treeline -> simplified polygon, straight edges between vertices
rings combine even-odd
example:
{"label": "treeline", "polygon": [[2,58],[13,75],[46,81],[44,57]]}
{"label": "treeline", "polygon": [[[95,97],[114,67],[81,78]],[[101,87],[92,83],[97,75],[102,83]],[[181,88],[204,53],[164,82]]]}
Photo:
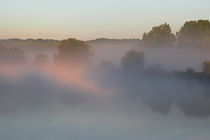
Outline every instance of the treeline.
{"label": "treeline", "polygon": [[114,44],[112,45],[117,44],[126,44],[124,45],[128,44],[132,44],[136,45],[136,43],[139,47],[140,46],[142,42],[141,41],[140,39],[115,39],[101,38],[97,38],[99,39],[91,40],[87,41],[87,43],[96,45],[105,44]]}
{"label": "treeline", "polygon": [[[123,40],[105,39],[103,38],[90,41],[85,41],[79,40],[72,38],[65,40],[60,41],[52,40],[47,40],[39,39],[35,40],[31,39],[25,40],[16,39],[4,40],[0,40],[0,44],[2,53],[0,54],[3,58],[7,54],[3,50],[13,48],[20,48],[24,50],[29,47],[34,48],[39,48],[43,51],[44,48],[58,48],[58,52],[55,56],[55,62],[61,62],[65,61],[70,62],[78,61],[82,62],[82,61],[86,62],[91,55],[90,48],[91,43],[118,42],[140,42],[144,47],[155,48],[173,47],[175,46],[197,48],[206,48],[210,49],[210,20],[199,20],[197,21],[187,21],[176,34],[172,33],[170,25],[166,23],[159,26],[153,27],[151,31],[143,34],[142,41],[137,39],[121,39]],[[129,67],[134,68],[134,64],[136,69],[140,69],[143,65],[144,61],[141,59],[145,57],[143,53],[139,53],[135,51],[132,51],[127,53],[125,57],[123,58],[122,62],[129,60],[129,63],[123,63],[122,66],[124,68]],[[210,68],[206,67],[210,64],[210,61],[206,60],[203,64],[205,67],[205,71],[203,67],[204,73],[210,73]],[[42,60],[46,60],[47,58],[41,54],[36,57],[38,63]],[[158,68],[158,65],[151,68],[151,69]]]}
{"label": "treeline", "polygon": [[10,49],[6,47],[0,45],[0,64],[23,64],[25,62],[25,58],[24,51],[22,49],[16,48],[10,48]]}
{"label": "treeline", "polygon": [[[164,47],[171,47],[178,46],[182,47],[201,48],[205,48],[209,49],[210,47],[210,21],[208,20],[199,20],[195,21],[189,21],[185,22],[178,32],[174,33],[172,33],[171,27],[169,24],[165,23],[161,25],[153,27],[152,30],[143,34],[142,40],[138,39],[111,39],[101,38],[94,40],[86,41],[87,43],[92,44],[96,44],[117,43],[136,43],[145,47],[153,48]],[[60,41],[56,40],[32,39],[23,40],[17,39],[11,39],[7,40],[0,40],[0,44],[4,46],[17,47],[38,47],[42,48],[51,47],[57,47]]]}
{"label": "treeline", "polygon": [[[137,76],[137,75],[160,76],[182,76],[186,78],[191,78],[203,81],[205,79],[210,82],[210,61],[208,60],[201,62],[201,64],[202,72],[197,72],[191,68],[187,68],[186,71],[180,71],[168,72],[164,70],[162,70],[160,65],[158,64],[146,67],[145,64],[146,63],[145,59],[145,55],[143,51],[133,50],[127,52],[124,56],[121,61],[121,69],[124,74]],[[92,56],[93,55],[91,51],[90,46],[86,41],[79,40],[72,38],[69,39],[60,41],[58,44],[58,52],[55,54],[54,59],[54,63],[59,64],[63,64],[68,65],[72,67],[74,67],[74,65],[80,66],[81,65],[89,65],[90,56]],[[20,49],[16,48],[9,48],[2,46],[0,46],[0,57],[1,59],[0,64],[4,64],[6,63],[13,64],[19,63],[17,64],[24,63],[25,59],[24,51]],[[47,64],[48,63],[48,59],[46,55],[44,54],[40,54],[36,56],[34,60],[34,64],[43,65]],[[113,66],[109,63],[104,63],[107,66]]]}
{"label": "treeline", "polygon": [[37,50],[43,50],[55,48],[58,46],[59,41],[50,39],[29,39],[25,40],[19,39],[10,39],[6,40],[0,40],[1,47],[2,46],[9,48],[18,48],[34,50],[36,49]]}
{"label": "treeline", "polygon": [[145,67],[145,63],[146,63],[145,59],[145,55],[143,51],[131,50],[130,52],[129,50],[121,60],[121,62],[122,70],[129,74],[138,74],[142,73],[150,75],[166,75],[170,74],[175,75],[195,77],[204,78],[208,77],[208,80],[210,80],[210,61],[208,60],[203,61],[205,62],[201,62],[201,72],[197,72],[192,68],[190,67],[188,68],[184,71],[177,71],[175,70],[174,72],[170,73],[162,69],[160,64],[153,65],[148,67]]}
{"label": "treeline", "polygon": [[[75,62],[78,63],[83,64],[87,64],[90,56],[92,56],[92,52],[90,50],[90,46],[87,42],[71,38],[66,40],[60,41],[59,45],[58,54],[55,55],[55,62],[63,62],[68,63],[70,64]],[[166,71],[162,70],[160,65],[158,64],[150,66],[146,68],[145,67],[145,63],[146,63],[145,59],[145,55],[143,51],[131,50],[132,51],[128,51],[122,59],[121,62],[122,69],[127,72],[132,73],[139,73],[143,72],[150,73],[159,73],[157,74],[163,73],[167,73]],[[210,61],[208,60],[203,61],[205,62],[201,62],[201,65],[202,73],[199,74],[207,75],[210,75]],[[178,72],[181,73],[192,74],[196,74],[196,73],[192,68],[188,68],[183,72]]]}
{"label": "treeline", "polygon": [[196,21],[187,21],[176,34],[172,33],[171,27],[170,25],[166,23],[159,26],[153,27],[151,31],[143,34],[142,42],[144,47],[169,47],[178,46],[182,47],[201,48],[210,48],[210,21],[208,20],[200,20]]}

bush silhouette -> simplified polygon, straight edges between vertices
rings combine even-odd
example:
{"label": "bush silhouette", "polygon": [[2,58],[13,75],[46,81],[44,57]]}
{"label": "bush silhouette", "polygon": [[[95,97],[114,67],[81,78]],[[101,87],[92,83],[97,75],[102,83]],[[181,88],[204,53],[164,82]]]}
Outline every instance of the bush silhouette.
{"label": "bush silhouette", "polygon": [[144,66],[144,53],[142,51],[132,50],[130,51],[128,51],[122,59],[121,61],[122,65],[122,67],[124,70],[133,71],[137,71],[135,72],[143,70]]}

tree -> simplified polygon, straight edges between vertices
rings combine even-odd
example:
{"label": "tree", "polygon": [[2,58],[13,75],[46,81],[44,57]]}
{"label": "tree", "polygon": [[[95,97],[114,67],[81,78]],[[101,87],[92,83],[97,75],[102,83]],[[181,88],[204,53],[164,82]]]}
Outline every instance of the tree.
{"label": "tree", "polygon": [[153,30],[148,33],[144,33],[143,36],[143,40],[142,38],[143,44],[143,46],[148,47],[165,47],[174,46],[175,42],[175,35],[172,33],[171,28],[169,24],[165,23],[166,24],[163,24],[159,26],[154,27],[151,29]]}
{"label": "tree", "polygon": [[204,74],[210,75],[210,61],[209,60],[205,60],[202,64],[202,70]]}
{"label": "tree", "polygon": [[34,61],[34,63],[39,65],[43,65],[48,63],[48,59],[46,55],[44,54],[41,54],[37,55]]}
{"label": "tree", "polygon": [[60,62],[69,63],[84,63],[88,61],[88,57],[90,56],[89,45],[84,41],[79,40],[71,38],[69,39],[60,41],[59,44],[58,53],[55,57],[55,60]]}
{"label": "tree", "polygon": [[7,54],[8,50],[4,45],[3,47],[0,43],[0,64],[6,63],[5,62],[6,59],[5,58]]}
{"label": "tree", "polygon": [[23,50],[19,48],[12,48],[8,50],[9,55],[8,56],[9,61],[10,59],[10,63],[24,63],[25,61],[25,57],[24,50]]}
{"label": "tree", "polygon": [[124,70],[133,71],[141,71],[144,67],[144,53],[142,51],[132,50],[130,51],[128,51],[122,59],[122,61],[121,59],[122,67]]}
{"label": "tree", "polygon": [[7,48],[1,44],[0,45],[0,53],[5,53],[3,52],[7,51]]}
{"label": "tree", "polygon": [[181,28],[179,32],[177,32],[177,37],[178,43],[180,46],[199,47],[210,47],[210,21],[208,20],[200,20],[196,21],[189,21],[185,22],[185,23]]}
{"label": "tree", "polygon": [[163,72],[163,70],[161,70],[161,65],[159,64],[155,64],[151,66],[150,65],[147,69],[147,72],[151,73],[156,74]]}
{"label": "tree", "polygon": [[23,63],[25,62],[25,58],[24,51],[22,49],[18,48],[11,48],[9,49],[5,47],[0,47],[0,63],[3,64],[18,64]]}
{"label": "tree", "polygon": [[185,72],[187,75],[191,75],[195,73],[195,70],[193,68],[189,67],[185,70]]}

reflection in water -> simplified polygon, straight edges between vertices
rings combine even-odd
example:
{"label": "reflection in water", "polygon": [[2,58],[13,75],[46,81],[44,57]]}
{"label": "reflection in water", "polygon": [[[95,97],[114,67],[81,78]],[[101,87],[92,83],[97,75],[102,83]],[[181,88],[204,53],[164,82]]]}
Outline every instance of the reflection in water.
{"label": "reflection in water", "polygon": [[174,76],[148,75],[144,73],[138,75],[132,74],[128,74],[120,70],[112,69],[104,70],[102,74],[100,69],[87,68],[74,65],[70,66],[56,65],[42,65],[38,67],[21,66],[5,67],[1,67],[0,80],[0,121],[1,125],[0,130],[0,135],[2,139],[9,140],[55,140],[60,139],[64,140],[75,139],[81,140],[85,139],[90,140],[94,139],[107,140],[107,139],[114,140],[142,139],[157,140],[157,139],[166,140],[170,139],[175,140],[192,140],[197,139],[202,140],[206,140],[210,137],[209,130],[209,124],[210,106],[208,81],[204,82],[197,80],[189,80],[186,78]]}

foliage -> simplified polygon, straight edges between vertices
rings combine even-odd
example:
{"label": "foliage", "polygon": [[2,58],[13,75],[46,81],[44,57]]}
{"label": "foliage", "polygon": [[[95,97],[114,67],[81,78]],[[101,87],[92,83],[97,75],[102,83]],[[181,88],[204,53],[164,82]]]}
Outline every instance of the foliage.
{"label": "foliage", "polygon": [[147,68],[147,72],[154,73],[159,74],[157,73],[162,73],[163,71],[161,69],[161,65],[160,64],[157,64],[153,65]]}
{"label": "foliage", "polygon": [[40,55],[37,55],[34,61],[34,63],[40,65],[47,64],[48,63],[48,59],[46,55],[42,54],[38,54]]}
{"label": "foliage", "polygon": [[145,56],[143,52],[142,51],[132,50],[130,51],[128,51],[122,59],[121,61],[122,65],[122,67],[124,70],[133,71],[139,71],[143,69],[144,67],[144,56]]}
{"label": "foliage", "polygon": [[37,40],[31,39],[24,40],[18,39],[9,39],[7,40],[0,40],[0,44],[1,44],[6,47],[17,48],[27,49],[34,50],[47,50],[56,49],[58,45],[58,41],[56,40],[52,40],[36,39]]}
{"label": "foliage", "polygon": [[173,46],[175,43],[175,35],[172,33],[171,28],[169,24],[165,23],[166,24],[163,24],[159,26],[154,27],[151,29],[153,30],[148,33],[144,33],[143,36],[143,40],[142,38],[143,44],[143,46],[148,47],[166,47]]}
{"label": "foliage", "polygon": [[209,60],[205,60],[202,64],[202,69],[204,74],[209,75],[210,75],[210,61]]}
{"label": "foliage", "polygon": [[178,33],[177,31],[177,36],[178,44],[181,46],[199,47],[210,47],[210,21],[208,20],[200,20],[196,21],[189,21],[184,24],[184,27],[183,25]]}
{"label": "foliage", "polygon": [[6,47],[0,44],[0,53],[4,52],[8,49]]}
{"label": "foliage", "polygon": [[79,40],[71,38],[66,40],[60,41],[58,51],[58,55],[56,55],[55,59],[56,61],[65,62],[69,62],[67,63],[74,62],[83,62],[81,63],[87,62],[89,55],[90,57],[89,45],[84,41]]}
{"label": "foliage", "polygon": [[185,73],[189,75],[195,74],[195,70],[190,67],[186,69]]}
{"label": "foliage", "polygon": [[3,46],[0,46],[0,63],[3,64],[8,64],[21,63],[25,62],[25,58],[24,51],[22,49],[18,48],[11,48],[9,49]]}

